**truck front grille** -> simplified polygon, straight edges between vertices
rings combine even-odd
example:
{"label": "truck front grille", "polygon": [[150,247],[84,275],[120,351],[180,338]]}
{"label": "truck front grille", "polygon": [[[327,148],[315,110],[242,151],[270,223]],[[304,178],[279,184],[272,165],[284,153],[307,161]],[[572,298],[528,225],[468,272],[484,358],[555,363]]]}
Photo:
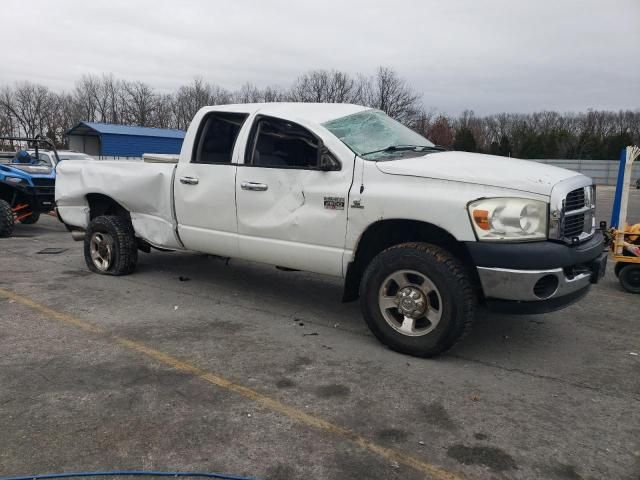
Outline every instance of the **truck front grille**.
{"label": "truck front grille", "polygon": [[563,202],[563,206],[561,216],[560,235],[562,240],[573,243],[577,239],[580,241],[584,240],[592,235],[594,231],[595,207],[595,202],[594,187],[590,185],[573,190],[569,192]]}
{"label": "truck front grille", "polygon": [[55,179],[43,178],[32,178],[32,180],[35,186],[48,186],[53,187],[55,184]]}
{"label": "truck front grille", "polygon": [[55,179],[43,178],[34,178],[32,179],[34,186],[34,190],[37,195],[49,195],[53,196],[55,193]]}
{"label": "truck front grille", "polygon": [[585,188],[580,188],[572,191],[567,195],[565,202],[565,211],[569,212],[580,209],[585,206]]}
{"label": "truck front grille", "polygon": [[564,227],[564,238],[569,239],[578,236],[584,232],[585,214],[576,214],[578,215],[570,216],[565,218]]}

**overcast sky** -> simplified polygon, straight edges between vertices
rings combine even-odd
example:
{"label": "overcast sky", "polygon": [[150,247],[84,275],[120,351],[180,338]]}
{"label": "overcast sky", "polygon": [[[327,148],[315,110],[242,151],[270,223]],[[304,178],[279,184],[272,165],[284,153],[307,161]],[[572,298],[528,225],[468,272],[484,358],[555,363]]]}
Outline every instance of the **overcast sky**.
{"label": "overcast sky", "polygon": [[233,90],[248,80],[260,86],[274,85],[289,86],[300,72],[310,69],[338,69],[353,73],[372,74],[379,65],[393,67],[421,93],[425,106],[454,114],[468,108],[482,114],[505,111],[524,112],[546,109],[567,110],[640,108],[640,0],[442,0],[334,1],[234,0],[230,1],[106,0],[2,0],[2,52],[0,56],[0,85],[28,79],[61,90],[70,89],[81,74],[111,72],[119,78],[144,81],[166,92],[199,76]]}

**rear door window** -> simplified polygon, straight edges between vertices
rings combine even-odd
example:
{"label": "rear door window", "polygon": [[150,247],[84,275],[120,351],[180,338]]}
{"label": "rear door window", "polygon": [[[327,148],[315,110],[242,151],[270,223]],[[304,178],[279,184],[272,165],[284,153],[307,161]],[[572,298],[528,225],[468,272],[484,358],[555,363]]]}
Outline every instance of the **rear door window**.
{"label": "rear door window", "polygon": [[213,112],[204,117],[199,131],[196,138],[196,147],[193,154],[192,163],[218,164],[230,164],[232,161],[233,150],[239,133],[248,115],[246,114],[219,112]]}

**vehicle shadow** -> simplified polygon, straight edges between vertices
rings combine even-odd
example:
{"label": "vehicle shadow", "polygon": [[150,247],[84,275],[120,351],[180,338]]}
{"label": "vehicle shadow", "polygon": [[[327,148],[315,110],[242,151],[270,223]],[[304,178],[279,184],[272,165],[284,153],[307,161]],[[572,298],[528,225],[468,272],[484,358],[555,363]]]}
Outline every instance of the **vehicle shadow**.
{"label": "vehicle shadow", "polygon": [[[342,303],[342,280],[327,276],[303,272],[279,270],[272,266],[239,260],[196,254],[174,252],[142,255],[135,276],[140,279],[149,274],[155,283],[166,283],[168,288],[175,288],[179,283],[179,291],[265,312],[284,316],[292,321],[307,322],[327,327],[344,329],[356,334],[371,335],[361,315],[358,301]],[[538,343],[544,343],[548,326],[545,315],[531,316],[520,316],[495,314],[479,306],[472,331],[451,351],[460,356],[489,356],[493,358],[509,355],[509,349],[518,346],[535,351]]]}

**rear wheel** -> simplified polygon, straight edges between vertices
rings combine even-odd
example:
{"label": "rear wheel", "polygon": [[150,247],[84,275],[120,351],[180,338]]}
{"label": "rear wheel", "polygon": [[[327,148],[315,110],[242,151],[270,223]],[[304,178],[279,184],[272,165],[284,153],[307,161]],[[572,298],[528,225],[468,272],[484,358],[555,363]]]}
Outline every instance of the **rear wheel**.
{"label": "rear wheel", "polygon": [[12,209],[8,202],[0,199],[0,238],[4,238],[12,236],[14,225],[14,217]]}
{"label": "rear wheel", "polygon": [[439,247],[424,243],[406,243],[387,249],[374,258],[366,270],[362,280],[360,296],[363,315],[371,330],[378,339],[396,351],[422,357],[435,356],[449,349],[469,331],[474,317],[476,301],[469,277],[461,263],[448,252]]}
{"label": "rear wheel", "polygon": [[96,273],[108,275],[125,275],[131,273],[135,268],[137,260],[137,244],[133,228],[128,218],[117,216],[99,216],[91,221],[87,230],[84,242],[84,251],[85,261],[89,269]]}
{"label": "rear wheel", "polygon": [[624,289],[631,293],[640,293],[640,264],[628,263],[622,267],[619,273],[619,279],[620,283]]}
{"label": "rear wheel", "polygon": [[40,213],[38,212],[33,212],[28,216],[21,220],[20,219],[20,223],[25,224],[34,224],[38,221],[40,217]]}

